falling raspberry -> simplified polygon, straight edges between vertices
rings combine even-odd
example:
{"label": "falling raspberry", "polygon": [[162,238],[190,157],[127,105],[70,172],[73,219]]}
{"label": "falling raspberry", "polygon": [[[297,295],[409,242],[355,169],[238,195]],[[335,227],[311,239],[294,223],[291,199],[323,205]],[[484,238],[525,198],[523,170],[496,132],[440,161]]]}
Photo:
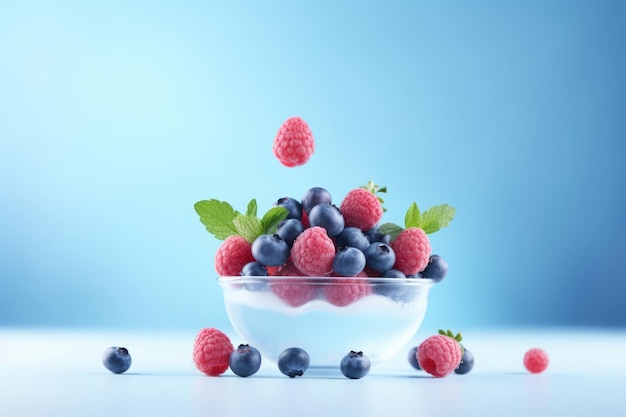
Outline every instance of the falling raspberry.
{"label": "falling raspberry", "polygon": [[284,122],[280,128],[273,142],[273,153],[284,166],[291,167],[299,166],[304,164],[309,160],[313,153],[315,147],[313,135],[309,127],[305,121],[299,117],[291,117]]}
{"label": "falling raspberry", "polygon": [[523,361],[524,365],[528,371],[535,374],[543,372],[547,367],[549,363],[549,357],[547,353],[543,349],[539,348],[532,348],[525,353]]}

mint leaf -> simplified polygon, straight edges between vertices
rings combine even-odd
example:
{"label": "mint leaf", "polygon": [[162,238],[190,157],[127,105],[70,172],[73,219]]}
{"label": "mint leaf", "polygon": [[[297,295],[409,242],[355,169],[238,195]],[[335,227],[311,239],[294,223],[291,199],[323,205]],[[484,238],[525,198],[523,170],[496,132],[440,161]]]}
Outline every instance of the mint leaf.
{"label": "mint leaf", "polygon": [[212,234],[218,239],[223,240],[230,236],[237,234],[237,230],[232,220],[239,214],[228,203],[213,199],[210,200],[203,200],[194,204],[195,210],[200,217],[200,221],[206,228],[208,232]]}
{"label": "mint leaf", "polygon": [[394,240],[404,229],[401,227],[393,223],[383,223],[379,228],[379,232],[390,235],[390,240]]}
{"label": "mint leaf", "polygon": [[279,223],[283,220],[287,218],[289,211],[285,207],[277,206],[271,208],[266,212],[261,220],[261,226],[263,230],[263,233],[269,234],[273,234],[276,230]]}
{"label": "mint leaf", "polygon": [[261,225],[261,221],[255,216],[245,215],[239,214],[233,219],[233,223],[239,235],[245,238],[248,242],[252,243],[259,235],[263,234],[263,229]]}
{"label": "mint leaf", "polygon": [[405,228],[417,227],[421,227],[422,221],[420,212],[419,208],[415,202],[409,207],[406,213],[405,218]]}
{"label": "mint leaf", "polygon": [[423,213],[421,217],[421,223],[420,227],[428,234],[433,233],[444,227],[447,227],[454,217],[456,209],[446,204],[435,206],[430,208]]}
{"label": "mint leaf", "polygon": [[247,206],[246,215],[256,217],[257,215],[257,204],[256,199],[252,199]]}

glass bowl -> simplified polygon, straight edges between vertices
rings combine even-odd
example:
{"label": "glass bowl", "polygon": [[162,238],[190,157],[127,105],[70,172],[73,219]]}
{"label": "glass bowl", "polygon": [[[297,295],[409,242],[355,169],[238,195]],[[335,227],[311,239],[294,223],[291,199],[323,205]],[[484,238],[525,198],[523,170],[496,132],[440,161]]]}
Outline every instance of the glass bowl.
{"label": "glass bowl", "polygon": [[417,278],[368,278],[276,276],[264,277],[248,276],[218,277],[218,281],[223,291],[225,307],[232,326],[242,339],[239,343],[247,343],[259,350],[264,358],[275,364],[280,353],[286,348],[297,347],[304,349],[310,355],[310,368],[337,368],[342,358],[352,350],[361,351],[368,357],[373,365],[385,361],[400,351],[417,332],[424,318],[427,308],[429,291],[435,282],[431,279]]}

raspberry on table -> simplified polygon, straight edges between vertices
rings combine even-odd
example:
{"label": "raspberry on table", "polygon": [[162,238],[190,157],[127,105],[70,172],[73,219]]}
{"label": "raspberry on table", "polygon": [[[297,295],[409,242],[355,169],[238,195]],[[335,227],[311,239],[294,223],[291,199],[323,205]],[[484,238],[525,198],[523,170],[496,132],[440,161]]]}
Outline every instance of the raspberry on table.
{"label": "raspberry on table", "polygon": [[540,373],[544,371],[547,367],[549,363],[549,357],[546,351],[540,348],[532,348],[525,353],[523,361],[524,365],[529,372],[534,373]]}
{"label": "raspberry on table", "polygon": [[390,244],[396,256],[396,260],[393,268],[401,271],[406,275],[412,275],[422,271],[428,264],[429,258],[431,254],[431,247],[429,239],[423,229],[415,227],[411,227],[402,231]]}
{"label": "raspberry on table", "polygon": [[362,188],[355,188],[348,192],[341,203],[340,209],[344,219],[346,227],[356,227],[362,230],[368,230],[376,226],[381,219],[383,214],[383,208],[378,198],[369,190]]}
{"label": "raspberry on table", "polygon": [[251,245],[246,239],[238,235],[232,235],[225,239],[216,252],[214,266],[219,276],[238,276],[243,268],[247,263],[255,261],[254,257],[252,256]]}
{"label": "raspberry on table", "polygon": [[198,334],[195,339],[193,349],[193,360],[198,370],[209,376],[217,376],[223,373],[228,369],[230,356],[234,348],[228,336],[219,330],[214,328],[204,328]]}
{"label": "raspberry on table", "polygon": [[309,276],[324,276],[332,271],[334,258],[336,249],[332,240],[328,235],[325,229],[319,226],[313,226],[303,231],[295,240],[291,252],[291,257],[296,268],[302,273]]}
{"label": "raspberry on table", "polygon": [[305,164],[313,154],[315,146],[314,142],[314,138],[310,129],[306,122],[301,117],[289,117],[281,126],[275,137],[273,145],[273,153],[284,166],[291,167],[299,166]]}
{"label": "raspberry on table", "polygon": [[450,374],[459,366],[462,356],[462,349],[458,341],[451,337],[442,334],[438,334],[429,337],[420,344],[417,350],[417,357],[419,365],[423,370],[436,377],[444,377]]}

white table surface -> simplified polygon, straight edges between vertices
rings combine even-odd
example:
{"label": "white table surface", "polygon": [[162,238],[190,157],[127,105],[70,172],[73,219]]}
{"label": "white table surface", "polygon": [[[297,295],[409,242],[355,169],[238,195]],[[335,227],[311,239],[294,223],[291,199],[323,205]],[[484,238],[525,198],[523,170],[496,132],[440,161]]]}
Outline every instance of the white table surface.
{"label": "white table surface", "polygon": [[[291,379],[281,374],[273,364],[264,361],[259,373],[247,378],[241,378],[228,371],[220,377],[208,377],[196,370],[190,357],[195,331],[165,332],[134,332],[130,331],[0,328],[0,416],[253,416],[262,413],[273,416],[459,416],[624,416],[626,391],[626,330],[553,329],[489,330],[464,331],[466,343],[476,358],[475,370],[466,375],[453,375],[438,379],[412,369],[405,358],[410,346],[392,359],[375,368],[364,378],[351,381],[340,374],[322,375],[311,372],[299,378]],[[101,364],[101,355],[105,348],[114,345],[127,346],[134,361],[128,373],[117,375],[108,372]],[[529,374],[522,365],[523,353],[534,346],[543,347],[551,357],[550,366],[543,374]]]}

